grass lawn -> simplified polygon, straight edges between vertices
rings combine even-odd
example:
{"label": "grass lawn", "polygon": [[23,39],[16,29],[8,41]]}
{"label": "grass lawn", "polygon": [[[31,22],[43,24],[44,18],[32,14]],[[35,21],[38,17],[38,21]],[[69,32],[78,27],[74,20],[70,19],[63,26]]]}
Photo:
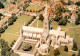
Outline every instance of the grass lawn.
{"label": "grass lawn", "polygon": [[[61,30],[66,31],[66,33],[72,37],[73,37],[77,44],[79,50],[80,48],[80,28],[71,28],[65,29],[68,27],[76,27],[80,26],[80,25],[76,25],[72,23],[69,23],[65,26],[59,26],[62,28],[66,28]],[[56,29],[58,28],[56,27],[59,27],[58,23],[54,21],[51,23],[53,28]]]}
{"label": "grass lawn", "polygon": [[14,24],[8,27],[8,29],[2,34],[0,38],[4,39],[5,40],[6,40],[10,45],[13,40],[17,40],[20,34],[20,29],[24,24],[25,21],[26,23],[31,20],[32,17],[31,16],[21,15],[23,16],[18,16],[18,18],[16,22],[14,22]]}
{"label": "grass lawn", "polygon": [[[78,27],[79,25],[76,25],[72,23],[69,23],[66,26],[60,26],[60,25],[58,25],[58,23],[54,21],[51,23],[53,28],[53,29],[57,29],[57,27],[59,27],[59,26],[62,28],[65,28],[65,29],[62,29],[63,31],[66,31],[67,35],[70,35],[71,37],[74,38],[74,40],[77,43],[77,46],[78,46],[78,50],[80,50],[80,28],[68,28],[68,29],[66,29],[67,27]],[[62,51],[63,53],[62,52],[60,56],[64,56],[64,54],[66,54],[65,56],[71,56],[72,55],[72,52],[69,52],[67,53]],[[33,25],[32,26],[37,27],[36,23],[37,23],[37,21],[33,23]],[[41,27],[42,28],[42,23],[41,24],[39,24],[39,27]],[[52,54],[53,51],[52,52],[50,52]],[[63,54],[63,53],[65,53]],[[62,48],[61,48],[62,49]],[[51,49],[52,50],[52,49]],[[48,55],[49,56],[49,55]]]}
{"label": "grass lawn", "polygon": [[30,6],[25,9],[27,10],[38,11],[42,10],[43,8],[44,7],[39,7],[34,5],[30,5]]}
{"label": "grass lawn", "polygon": [[[76,54],[77,56],[77,53],[76,52],[72,52],[70,51],[66,52],[64,51],[64,47],[62,46],[58,49],[60,53],[60,55],[58,56],[72,56],[72,54]],[[50,48],[49,54],[45,55],[46,56],[54,56],[54,49],[55,48],[51,47]]]}
{"label": "grass lawn", "polygon": [[[32,46],[32,50],[31,48],[30,52],[34,52],[33,51],[35,47],[35,45],[31,44],[30,45]],[[19,50],[24,50],[22,49],[25,43],[22,43],[21,48],[20,46]]]}
{"label": "grass lawn", "polygon": [[[42,28],[43,27],[43,23],[40,19],[38,22],[38,28]],[[37,27],[37,19],[32,25],[33,27]]]}

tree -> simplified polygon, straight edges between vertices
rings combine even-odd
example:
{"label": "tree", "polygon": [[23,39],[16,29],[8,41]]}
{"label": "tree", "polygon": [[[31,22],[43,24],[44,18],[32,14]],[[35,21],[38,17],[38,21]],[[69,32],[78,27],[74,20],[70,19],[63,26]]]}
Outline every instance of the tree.
{"label": "tree", "polygon": [[68,47],[66,46],[64,46],[64,51],[67,52],[68,52]]}
{"label": "tree", "polygon": [[2,3],[6,2],[8,0],[1,0]]}
{"label": "tree", "polygon": [[3,33],[5,31],[1,26],[0,29],[0,33]]}
{"label": "tree", "polygon": [[0,15],[0,19],[1,21],[1,17]]}
{"label": "tree", "polygon": [[72,56],[77,56],[74,54],[72,54]]}
{"label": "tree", "polygon": [[7,26],[8,25],[4,26],[4,30],[5,30],[9,27]]}
{"label": "tree", "polygon": [[42,14],[39,15],[39,20],[43,21],[44,18]]}
{"label": "tree", "polygon": [[74,4],[74,2],[70,0],[68,0],[68,5]]}
{"label": "tree", "polygon": [[14,14],[11,14],[13,15],[8,19],[8,25],[12,25],[14,21],[15,22],[17,18],[18,17]]}
{"label": "tree", "polygon": [[12,25],[14,20],[14,19],[9,18],[8,21],[8,25]]}
{"label": "tree", "polygon": [[3,16],[2,12],[1,14],[0,12],[0,16]]}
{"label": "tree", "polygon": [[4,8],[4,6],[0,1],[0,9],[3,8]]}
{"label": "tree", "polygon": [[80,56],[80,49],[79,51],[77,56]]}
{"label": "tree", "polygon": [[29,43],[25,43],[23,47],[24,52],[25,51],[27,51],[31,50],[31,45]]}
{"label": "tree", "polygon": [[23,6],[23,10],[26,11],[26,8],[30,5],[27,3]]}
{"label": "tree", "polygon": [[78,2],[74,3],[79,6],[80,6],[80,1]]}
{"label": "tree", "polygon": [[80,14],[78,14],[78,17],[76,21],[75,22],[76,25],[79,25],[80,23]]}
{"label": "tree", "polygon": [[77,49],[77,45],[76,42],[74,42],[72,50],[77,51],[78,47]]}
{"label": "tree", "polygon": [[64,27],[67,23],[65,19],[60,19],[58,24],[60,25],[64,25]]}
{"label": "tree", "polygon": [[7,42],[3,39],[0,39],[1,47],[1,56],[6,56],[6,53],[10,51],[10,47],[9,47]]}
{"label": "tree", "polygon": [[79,25],[79,21],[77,19],[75,22],[76,25]]}
{"label": "tree", "polygon": [[11,56],[11,52],[7,52],[6,55],[7,56]]}
{"label": "tree", "polygon": [[12,53],[11,56],[20,56],[20,55],[16,53]]}
{"label": "tree", "polygon": [[54,52],[54,56],[59,56],[60,54],[59,50],[57,49],[55,49]]}

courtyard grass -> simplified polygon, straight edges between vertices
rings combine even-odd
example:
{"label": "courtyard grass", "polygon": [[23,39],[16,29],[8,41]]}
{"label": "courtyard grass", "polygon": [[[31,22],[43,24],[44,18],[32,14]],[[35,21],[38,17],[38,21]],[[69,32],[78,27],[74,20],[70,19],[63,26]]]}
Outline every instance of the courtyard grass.
{"label": "courtyard grass", "polygon": [[0,39],[5,39],[3,40],[7,41],[10,45],[13,40],[17,40],[20,34],[20,28],[24,25],[24,21],[26,23],[32,19],[32,17],[31,16],[21,15],[23,16],[18,16],[18,18],[16,22],[14,22],[14,24],[8,27],[8,29],[1,35]]}
{"label": "courtyard grass", "polygon": [[39,11],[43,9],[43,7],[35,6],[36,5],[31,5],[27,7],[26,10],[31,11],[29,10],[34,11]]}
{"label": "courtyard grass", "polygon": [[[33,51],[35,47],[35,45],[31,44],[29,44],[33,47],[32,48],[29,52],[33,52]],[[23,47],[25,43],[22,43],[22,44],[18,50],[22,50],[23,52]]]}

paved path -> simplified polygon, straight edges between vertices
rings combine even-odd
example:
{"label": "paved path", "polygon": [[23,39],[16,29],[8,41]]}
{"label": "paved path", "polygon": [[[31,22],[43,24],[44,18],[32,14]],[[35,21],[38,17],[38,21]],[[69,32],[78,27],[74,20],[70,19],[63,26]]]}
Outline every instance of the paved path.
{"label": "paved path", "polygon": [[38,15],[36,18],[29,26],[33,26],[32,25],[39,17]]}
{"label": "paved path", "polygon": [[9,34],[19,36],[21,36],[16,34],[10,33],[4,32],[6,33],[4,34]]}

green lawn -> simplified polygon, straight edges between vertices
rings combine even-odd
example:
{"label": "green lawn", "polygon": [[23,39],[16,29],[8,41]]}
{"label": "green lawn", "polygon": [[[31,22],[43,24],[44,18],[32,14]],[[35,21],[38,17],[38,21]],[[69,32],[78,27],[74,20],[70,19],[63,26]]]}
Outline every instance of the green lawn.
{"label": "green lawn", "polygon": [[25,9],[27,10],[38,11],[42,10],[43,8],[44,7],[39,7],[34,5],[30,5],[30,6]]}
{"label": "green lawn", "polygon": [[26,23],[31,20],[32,17],[31,16],[21,15],[23,16],[18,16],[18,18],[16,22],[14,22],[14,24],[8,27],[8,29],[2,34],[0,38],[2,38],[6,40],[9,44],[14,40],[17,40],[20,34],[20,29],[24,24],[25,21]]}
{"label": "green lawn", "polygon": [[[60,55],[58,56],[72,56],[72,54],[76,54],[77,56],[77,52],[72,52],[70,51],[66,52],[64,51],[64,47],[62,46],[58,49],[60,53]],[[44,56],[54,56],[54,48],[52,47],[50,47],[50,50],[48,54]]]}
{"label": "green lawn", "polygon": [[[71,35],[69,36],[73,37],[77,44],[78,48],[79,50],[80,48],[80,44],[79,46],[80,42],[80,28],[68,28],[67,30],[67,27],[78,27],[80,25],[76,25],[73,23],[67,23],[67,25],[66,26],[62,26],[58,25],[58,23],[54,21],[50,24],[52,24],[52,28],[55,29],[56,29],[60,26],[62,28],[66,28],[61,30],[66,31],[67,35]],[[43,25],[43,22],[39,20],[39,22],[38,27],[41,28],[43,27],[42,23]],[[32,26],[35,27],[37,27],[37,21],[35,21]]]}
{"label": "green lawn", "polygon": [[[73,37],[77,44],[78,48],[79,50],[80,48],[80,44],[79,46],[80,42],[80,28],[71,28],[65,29],[68,27],[76,27],[80,26],[80,25],[76,25],[72,23],[69,23],[65,26],[59,26],[62,28],[66,28],[61,30],[66,31],[66,33],[72,37]],[[54,21],[51,23],[53,28],[56,29],[58,28],[56,27],[59,27],[58,23]]]}
{"label": "green lawn", "polygon": [[[38,27],[41,28],[43,27],[43,23],[40,19],[38,22]],[[32,25],[33,27],[37,27],[37,19]]]}
{"label": "green lawn", "polygon": [[[79,51],[80,49],[80,28],[71,28],[65,29],[68,27],[78,27],[80,25],[76,25],[72,23],[68,23],[66,26],[62,26],[58,25],[58,23],[54,21],[50,24],[52,24],[53,29],[58,29],[56,28],[60,26],[62,28],[66,28],[61,30],[66,31],[67,35],[70,35],[73,39],[74,37],[74,41],[77,43],[78,49]],[[64,52],[64,55],[63,53],[61,53],[61,55],[59,56],[64,56],[66,54],[65,56],[69,56],[73,55],[72,54],[72,52],[67,52],[69,53]],[[36,26],[37,21],[35,21],[32,26],[37,27],[37,24]],[[39,24],[39,28],[42,28],[42,24],[43,23]],[[54,51],[50,52],[51,53]],[[63,52],[64,51],[60,51],[62,52]],[[40,20],[39,22],[41,22]],[[52,50],[52,49],[51,48],[51,50]]]}

